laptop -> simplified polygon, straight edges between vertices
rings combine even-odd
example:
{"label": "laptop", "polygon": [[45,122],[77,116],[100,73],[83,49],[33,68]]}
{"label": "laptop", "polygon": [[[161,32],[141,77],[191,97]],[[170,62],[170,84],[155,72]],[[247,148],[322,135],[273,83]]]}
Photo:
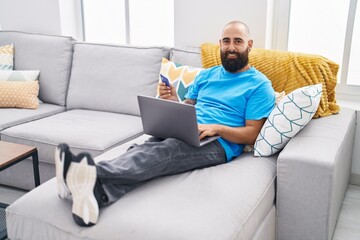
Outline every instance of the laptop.
{"label": "laptop", "polygon": [[199,137],[198,126],[195,107],[192,105],[162,99],[153,97],[138,95],[138,100],[142,122],[143,128],[145,133],[159,138],[175,138],[196,147],[200,147],[217,139],[220,136],[206,137],[200,141]]}

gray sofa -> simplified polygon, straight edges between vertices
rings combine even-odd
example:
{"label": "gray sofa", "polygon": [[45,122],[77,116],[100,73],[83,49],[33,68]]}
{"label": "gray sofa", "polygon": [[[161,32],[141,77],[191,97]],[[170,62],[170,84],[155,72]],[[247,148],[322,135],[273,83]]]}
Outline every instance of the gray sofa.
{"label": "gray sofa", "polygon": [[[86,150],[96,157],[96,161],[106,161],[123,152],[132,144],[143,142],[149,136],[143,135],[136,98],[137,94],[155,95],[162,56],[184,65],[201,66],[201,58],[198,48],[141,47],[106,45],[78,42],[66,37],[0,31],[0,44],[15,43],[15,69],[40,70],[40,108],[34,111],[21,109],[0,109],[0,134],[1,140],[31,145],[39,148],[40,174],[43,184],[29,192],[9,206],[6,211],[9,238],[14,239],[212,239],[279,239],[283,240],[300,239],[331,239],[349,178],[356,120],[356,113],[352,110],[342,108],[339,114],[313,120],[285,146],[279,154],[268,157],[254,157],[252,153],[246,153],[227,164],[157,179],[144,184],[131,192],[115,203],[101,210],[98,224],[89,228],[78,227],[72,220],[70,201],[61,200],[57,197],[53,155],[55,146],[61,142],[67,142],[75,154]],[[30,161],[9,168],[0,174],[0,183],[27,189],[34,188]]]}

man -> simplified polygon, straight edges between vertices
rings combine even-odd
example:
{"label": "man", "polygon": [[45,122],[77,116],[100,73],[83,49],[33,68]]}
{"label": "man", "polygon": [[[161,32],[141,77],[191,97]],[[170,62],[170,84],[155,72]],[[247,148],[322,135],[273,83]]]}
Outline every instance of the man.
{"label": "man", "polygon": [[[90,226],[97,223],[100,208],[115,201],[144,182],[161,176],[172,175],[195,169],[207,167],[225,163],[240,155],[245,144],[253,144],[265,120],[273,108],[275,100],[274,93],[270,82],[264,75],[248,64],[248,54],[253,44],[248,27],[242,22],[235,21],[229,23],[224,27],[220,41],[220,45],[222,65],[204,70],[197,77],[186,95],[185,103],[195,105],[199,125],[200,139],[209,136],[220,135],[219,139],[199,148],[193,147],[179,140],[171,138],[163,140],[150,139],[143,144],[135,146],[122,155],[114,159],[95,164],[91,156],[86,153],[82,153],[77,156],[73,155],[66,144],[61,144],[56,148],[55,157],[59,198],[68,198],[71,194],[73,203],[72,210],[74,221],[82,226]],[[159,87],[160,98],[177,101],[175,88],[161,83]]]}

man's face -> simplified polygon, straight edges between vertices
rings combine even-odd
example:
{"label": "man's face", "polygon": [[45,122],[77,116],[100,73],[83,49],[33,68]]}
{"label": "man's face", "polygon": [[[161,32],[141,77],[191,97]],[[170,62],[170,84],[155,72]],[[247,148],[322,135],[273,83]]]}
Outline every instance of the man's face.
{"label": "man's face", "polygon": [[223,67],[228,71],[234,73],[242,69],[246,66],[248,65],[248,52],[249,54],[248,48],[242,52],[233,51],[227,50],[224,52],[221,48],[221,59]]}
{"label": "man's face", "polygon": [[248,57],[249,51],[252,46],[252,41],[243,26],[238,24],[232,24],[225,27],[223,31],[222,37],[220,40],[220,47],[222,64],[224,68],[228,71],[233,73],[242,71],[248,64]]}

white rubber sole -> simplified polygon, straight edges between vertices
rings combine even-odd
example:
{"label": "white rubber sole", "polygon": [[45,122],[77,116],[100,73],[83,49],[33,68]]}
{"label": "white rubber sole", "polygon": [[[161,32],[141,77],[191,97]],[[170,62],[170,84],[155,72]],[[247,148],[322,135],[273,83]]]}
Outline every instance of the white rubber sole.
{"label": "white rubber sole", "polygon": [[[66,178],[68,188],[72,194],[73,203],[72,208],[72,213],[78,217],[75,221],[80,225],[89,226],[97,223],[99,212],[99,207],[93,192],[96,181],[96,165],[88,165],[86,156],[78,162],[72,162],[68,170]],[[79,223],[78,219],[79,217],[81,221]]]}
{"label": "white rubber sole", "polygon": [[57,186],[58,194],[61,199],[70,198],[71,196],[71,194],[65,182],[65,180],[63,176],[64,169],[65,153],[61,152],[59,148],[57,147],[55,150],[55,162],[56,172]]}

